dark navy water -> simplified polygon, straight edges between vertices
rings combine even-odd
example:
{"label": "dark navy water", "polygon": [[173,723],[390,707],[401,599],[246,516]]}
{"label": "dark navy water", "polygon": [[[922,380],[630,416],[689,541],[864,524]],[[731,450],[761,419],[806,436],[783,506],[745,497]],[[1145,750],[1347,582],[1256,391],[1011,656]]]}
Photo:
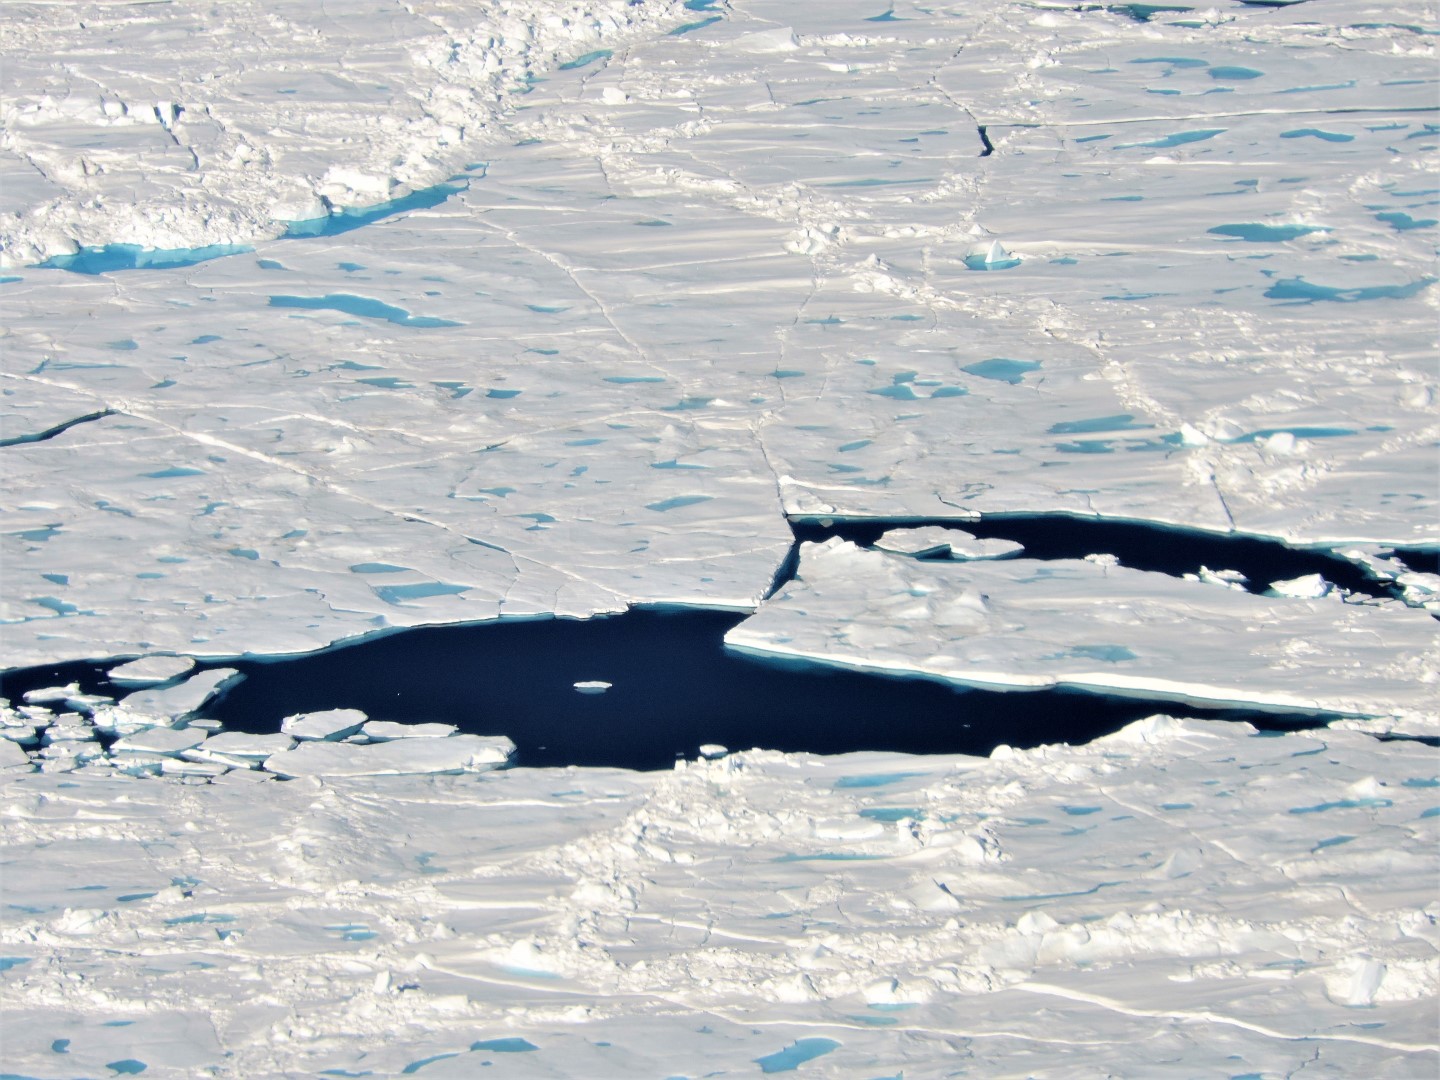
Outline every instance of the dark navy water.
{"label": "dark navy water", "polygon": [[[778,664],[734,654],[723,647],[723,634],[744,617],[738,613],[695,610],[633,610],[622,615],[584,621],[555,619],[407,629],[301,656],[209,662],[202,666],[237,667],[247,677],[201,712],[233,730],[273,733],[290,713],[355,707],[380,720],[454,723],[467,733],[508,736],[518,745],[516,764],[532,766],[606,766],[642,770],[669,768],[677,758],[694,758],[702,744],[828,754],[862,751],[987,754],[1001,743],[1023,748],[1055,742],[1083,743],[1155,712],[1247,720],[1272,730],[1311,727],[1334,717],[1285,717],[1246,711],[1203,710],[1165,702],[1056,691],[1006,693],[959,689],[937,681],[849,672],[809,663]],[[28,689],[77,681],[86,692],[119,694],[96,664],[74,663],[7,673],[0,682],[0,692],[15,701]],[[591,679],[614,684],[604,694],[582,695],[572,684]]]}
{"label": "dark navy water", "polygon": [[[1024,545],[1022,557],[1046,560],[1083,557],[1088,554],[1114,554],[1125,567],[1174,575],[1197,572],[1202,565],[1212,570],[1237,570],[1246,575],[1252,592],[1263,592],[1271,582],[1319,573],[1328,581],[1350,591],[1370,595],[1388,595],[1384,586],[1369,579],[1357,565],[1326,551],[1293,548],[1274,540],[1139,523],[1050,515],[992,515],[973,522],[938,519],[847,520],[841,519],[802,519],[790,521],[798,540],[818,542],[837,536],[863,546],[871,546],[887,531],[898,528],[937,526],[961,530],[982,538],[1004,538]],[[1406,550],[1396,552],[1411,569],[1433,572],[1437,553]]]}

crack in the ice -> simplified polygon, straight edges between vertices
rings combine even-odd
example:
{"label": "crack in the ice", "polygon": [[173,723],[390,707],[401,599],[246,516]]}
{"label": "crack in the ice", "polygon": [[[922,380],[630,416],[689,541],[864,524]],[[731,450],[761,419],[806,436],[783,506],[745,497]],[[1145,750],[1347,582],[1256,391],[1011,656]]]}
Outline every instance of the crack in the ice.
{"label": "crack in the ice", "polygon": [[3,438],[0,438],[0,447],[6,447],[47,441],[78,425],[99,420],[117,414],[114,409],[106,408],[67,420],[38,432]]}
{"label": "crack in the ice", "polygon": [[1086,993],[1075,989],[1036,982],[1017,984],[1016,989],[1037,994],[1050,995],[1069,1001],[1087,1004],[1133,1018],[1167,1019],[1190,1023],[1201,1022],[1234,1027],[1270,1038],[1292,1041],[1321,1040],[1370,1046],[1411,1053],[1433,1053],[1440,1049],[1440,1043],[1418,1043],[1363,1034],[1338,1034],[1316,1031],[1301,1034],[1289,1033],[1267,1025],[1220,1014],[1208,1009],[1187,1010],[1151,1009],[1126,1005],[1099,995]]}

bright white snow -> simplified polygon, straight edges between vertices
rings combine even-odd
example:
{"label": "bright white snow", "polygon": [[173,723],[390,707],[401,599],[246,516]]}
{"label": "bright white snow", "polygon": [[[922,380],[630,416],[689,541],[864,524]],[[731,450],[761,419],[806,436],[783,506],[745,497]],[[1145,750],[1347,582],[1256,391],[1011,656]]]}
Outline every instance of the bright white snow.
{"label": "bright white snow", "polygon": [[[213,4],[11,3],[0,17],[0,414],[3,667],[126,656],[119,703],[59,685],[0,710],[6,914],[0,925],[6,1068],[20,1075],[473,1075],[486,1061],[518,1076],[1019,1074],[1428,1076],[1437,1070],[1436,751],[1377,731],[1435,732],[1437,579],[1389,553],[1436,546],[1435,7],[1424,0],[1207,6],[646,0]],[[1243,725],[1150,719],[1094,744],[971,758],[783,755],[711,746],[671,774],[507,768],[508,740],[393,727],[352,709],[292,716],[278,736],[222,732],[192,716],[232,673],[218,668],[178,682],[191,659],[305,652],[369,633],[434,623],[617,611],[640,602],[757,610],[730,640],[755,651],[1002,686],[1076,685],[1166,698],[1347,712],[1346,728],[1264,738]],[[1145,574],[1104,558],[1044,561],[957,533],[887,534],[892,552],[952,551],[946,562],[832,544],[804,549],[799,578],[764,600],[792,540],[785,516],[968,520],[998,513],[1067,514],[1245,533],[1338,551],[1402,597],[1370,602],[1301,576],[1252,595],[1225,569]]]}

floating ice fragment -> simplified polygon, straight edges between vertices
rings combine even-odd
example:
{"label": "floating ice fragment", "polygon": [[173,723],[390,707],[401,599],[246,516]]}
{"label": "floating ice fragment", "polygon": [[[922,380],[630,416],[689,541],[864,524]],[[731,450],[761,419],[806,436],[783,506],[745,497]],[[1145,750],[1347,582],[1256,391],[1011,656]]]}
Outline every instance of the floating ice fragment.
{"label": "floating ice fragment", "polygon": [[455,725],[442,723],[401,723],[390,721],[372,721],[364,724],[358,733],[372,742],[381,742],[405,739],[430,738],[447,738],[455,734],[458,730]]}
{"label": "floating ice fragment", "polygon": [[206,741],[207,733],[202,730],[185,728],[153,727],[122,738],[112,745],[111,753],[116,755],[137,753],[167,756],[175,756],[184,751],[193,749]]}
{"label": "floating ice fragment", "polygon": [[612,687],[613,683],[597,680],[581,680],[573,683],[573,688],[581,694],[592,695],[603,694]]}
{"label": "floating ice fragment", "polygon": [[1247,591],[1245,586],[1249,579],[1243,573],[1233,570],[1223,570],[1213,571],[1202,565],[1197,574],[1186,574],[1182,575],[1185,580],[1199,581],[1243,592]]}
{"label": "floating ice fragment", "polygon": [[1335,588],[1318,573],[1290,579],[1272,582],[1269,588],[1270,593],[1276,596],[1293,598],[1316,599],[1328,596]]}
{"label": "floating ice fragment", "polygon": [[281,725],[281,732],[300,740],[338,741],[356,733],[368,720],[367,714],[357,709],[335,709],[306,713],[295,714],[285,718]]}
{"label": "floating ice fragment", "polygon": [[228,758],[251,759],[257,761],[292,748],[296,741],[291,735],[282,733],[256,734],[241,732],[226,732],[209,737],[196,749],[195,753],[205,755],[222,754]]}
{"label": "floating ice fragment", "polygon": [[723,757],[729,753],[728,748],[719,744],[703,744],[698,748],[700,756],[707,759],[715,759]]}
{"label": "floating ice fragment", "polygon": [[344,777],[474,772],[487,771],[505,764],[514,753],[515,745],[509,738],[457,735],[449,738],[391,741],[361,745],[346,744],[320,740],[306,740],[292,750],[266,758],[264,765],[266,771],[285,777]]}
{"label": "floating ice fragment", "polygon": [[107,675],[112,683],[122,686],[148,686],[168,681],[190,671],[195,665],[194,659],[189,657],[156,655],[143,657],[111,669]]}
{"label": "floating ice fragment", "polygon": [[1013,541],[995,538],[978,538],[966,531],[938,526],[888,530],[875,544],[876,549],[897,554],[905,554],[917,558],[948,558],[956,560],[977,560],[1009,558],[1021,554],[1023,546]]}
{"label": "floating ice fragment", "polygon": [[50,702],[62,702],[67,698],[80,692],[79,683],[70,683],[63,687],[45,687],[25,692],[22,699],[27,703],[36,704]]}
{"label": "floating ice fragment", "polygon": [[139,691],[123,698],[120,703],[121,707],[131,712],[150,716],[179,718],[197,710],[218,693],[244,677],[234,668],[219,668],[202,672],[181,683],[161,689]]}

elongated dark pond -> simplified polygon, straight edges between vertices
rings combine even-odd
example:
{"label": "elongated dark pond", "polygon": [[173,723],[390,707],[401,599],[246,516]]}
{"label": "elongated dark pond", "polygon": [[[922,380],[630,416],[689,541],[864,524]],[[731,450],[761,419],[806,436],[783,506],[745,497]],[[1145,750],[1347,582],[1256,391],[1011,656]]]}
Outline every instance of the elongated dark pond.
{"label": "elongated dark pond", "polygon": [[[780,664],[740,656],[723,648],[723,635],[743,617],[726,611],[644,609],[586,621],[551,619],[408,629],[297,657],[227,661],[247,677],[202,712],[235,731],[274,732],[287,714],[335,708],[359,708],[376,720],[452,722],[468,733],[509,736],[518,746],[516,764],[531,766],[608,766],[643,770],[669,768],[677,757],[695,757],[701,744],[833,754],[862,750],[986,754],[1002,743],[1023,748],[1053,742],[1083,743],[1154,712],[1248,720],[1269,730],[1315,726],[1331,718],[1198,709],[1181,704],[1060,691],[1005,693],[958,689],[936,681],[849,672],[806,663]],[[88,692],[113,692],[97,664],[70,664],[8,673],[2,689],[13,700],[29,688],[78,680]],[[582,694],[573,684],[590,680],[613,684],[604,693]]]}

